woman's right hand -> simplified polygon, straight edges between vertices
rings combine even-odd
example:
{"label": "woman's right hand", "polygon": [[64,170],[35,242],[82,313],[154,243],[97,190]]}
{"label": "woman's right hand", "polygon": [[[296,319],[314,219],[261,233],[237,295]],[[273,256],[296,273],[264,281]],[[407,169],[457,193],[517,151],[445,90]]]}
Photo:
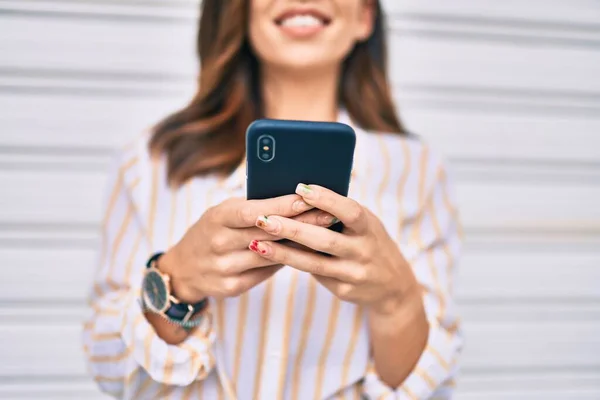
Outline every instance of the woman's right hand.
{"label": "woman's right hand", "polygon": [[248,200],[237,198],[228,199],[222,203],[207,210],[197,222],[191,226],[181,240],[160,258],[159,269],[171,276],[172,290],[178,299],[187,303],[195,303],[208,296],[216,298],[233,297],[238,296],[273,275],[281,266],[272,264],[247,248],[252,240],[279,240],[255,226],[258,217],[264,215],[278,215],[296,219],[306,223],[322,226],[330,226],[334,216],[319,210],[313,209],[297,195],[289,195],[276,198],[263,200]]}

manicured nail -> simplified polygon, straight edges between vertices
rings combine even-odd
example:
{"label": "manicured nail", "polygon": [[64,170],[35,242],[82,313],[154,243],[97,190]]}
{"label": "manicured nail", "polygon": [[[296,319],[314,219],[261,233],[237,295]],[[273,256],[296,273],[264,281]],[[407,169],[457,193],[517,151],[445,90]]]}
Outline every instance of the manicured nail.
{"label": "manicured nail", "polygon": [[298,184],[296,189],[296,193],[304,197],[310,197],[313,193],[313,191],[308,185],[300,183],[301,184]]}
{"label": "manicured nail", "polygon": [[302,200],[298,200],[294,202],[292,206],[293,211],[298,212],[304,212],[309,210],[313,208],[313,207],[304,201]]}
{"label": "manicured nail", "polygon": [[279,231],[280,226],[281,226],[279,221],[272,219],[270,219],[266,216],[259,216],[256,222],[256,226],[266,231],[271,233],[275,233]]}
{"label": "manicured nail", "polygon": [[258,227],[264,229],[269,225],[269,221],[267,216],[260,216],[257,218],[256,225]]}
{"label": "manicured nail", "polygon": [[269,252],[269,246],[266,244],[262,242],[258,242],[257,247],[258,253],[264,256],[265,254],[266,256]]}
{"label": "manicured nail", "polygon": [[268,246],[265,244],[256,240],[254,240],[249,244],[249,249],[254,252],[261,255],[266,255],[268,252]]}

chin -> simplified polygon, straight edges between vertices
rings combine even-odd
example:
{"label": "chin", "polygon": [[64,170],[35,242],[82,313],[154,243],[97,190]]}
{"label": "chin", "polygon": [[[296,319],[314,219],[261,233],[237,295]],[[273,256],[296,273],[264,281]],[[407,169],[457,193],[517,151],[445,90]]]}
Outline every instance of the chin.
{"label": "chin", "polygon": [[304,46],[291,46],[283,50],[271,52],[271,57],[261,57],[265,64],[274,66],[280,68],[284,68],[292,70],[319,69],[326,67],[333,67],[339,65],[343,59],[343,55],[332,54],[332,52],[321,49],[317,49],[313,48],[309,49]]}

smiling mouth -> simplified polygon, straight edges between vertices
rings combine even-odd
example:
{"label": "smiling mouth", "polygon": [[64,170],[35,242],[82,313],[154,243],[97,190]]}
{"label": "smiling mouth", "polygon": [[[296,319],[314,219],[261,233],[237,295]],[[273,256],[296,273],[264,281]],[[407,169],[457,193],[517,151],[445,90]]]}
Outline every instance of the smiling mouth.
{"label": "smiling mouth", "polygon": [[313,14],[311,13],[297,13],[279,18],[274,22],[279,26],[283,27],[298,28],[304,28],[323,27],[327,26],[331,23],[331,19],[327,17]]}

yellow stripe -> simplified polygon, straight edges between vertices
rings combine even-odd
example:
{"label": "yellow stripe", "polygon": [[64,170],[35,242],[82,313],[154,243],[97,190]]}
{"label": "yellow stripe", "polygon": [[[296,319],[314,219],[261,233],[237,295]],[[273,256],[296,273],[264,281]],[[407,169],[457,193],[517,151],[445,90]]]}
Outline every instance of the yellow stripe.
{"label": "yellow stripe", "polygon": [[[192,209],[193,199],[192,186],[193,179],[191,179],[185,184],[186,204],[186,210],[185,219],[186,223],[184,231],[192,225]],[[194,381],[188,385],[183,392],[182,396],[182,400],[189,400],[194,393],[194,389],[198,389],[194,398],[196,400],[201,400],[203,396],[204,381]],[[190,374],[193,376],[197,372],[196,370],[198,362],[197,360],[198,356],[196,349],[187,343],[184,343],[180,346],[188,351],[191,357],[190,368]]]}
{"label": "yellow stripe", "polygon": [[383,171],[382,178],[380,183],[376,201],[376,204],[380,214],[380,218],[384,219],[386,217],[383,213],[383,204],[382,204],[385,191],[389,183],[390,169],[390,157],[385,143],[380,134],[375,137],[377,137],[380,149],[382,161],[383,161]]}
{"label": "yellow stripe", "polygon": [[267,282],[265,290],[263,302],[259,345],[258,350],[258,355],[256,367],[256,372],[254,386],[254,394],[253,399],[261,399],[261,393],[262,372],[264,356],[266,341],[268,335],[270,311],[274,280],[271,277]]}
{"label": "yellow stripe", "polygon": [[145,354],[144,363],[143,365],[146,370],[150,370],[152,366],[151,362],[152,362],[151,356],[152,352],[151,350],[152,344],[155,334],[155,333],[151,327],[147,327],[148,331],[146,334],[144,341],[144,346]]}
{"label": "yellow stripe", "polygon": [[424,203],[425,193],[426,174],[427,170],[428,152],[426,147],[422,149],[421,157],[419,178],[417,194],[418,208],[418,215],[416,219],[413,224],[414,225],[411,234],[410,241],[418,243],[422,248],[423,244],[421,238],[421,227],[420,225],[423,221],[427,208]]}
{"label": "yellow stripe", "polygon": [[246,329],[245,324],[247,319],[248,305],[248,292],[245,292],[240,296],[239,303],[238,325],[237,326],[236,338],[234,366],[232,379],[234,384],[237,388],[240,367],[241,363],[242,352],[244,340],[244,334]]}
{"label": "yellow stripe", "polygon": [[163,382],[162,387],[159,391],[156,397],[162,399],[168,398],[177,387],[171,383],[173,372],[174,365],[174,361],[172,352],[168,350],[165,361],[165,366],[163,372]]}
{"label": "yellow stripe", "polygon": [[397,200],[397,206],[399,214],[398,223],[398,227],[397,240],[399,244],[402,240],[405,221],[405,211],[404,202],[405,190],[408,179],[410,175],[411,169],[411,154],[410,149],[408,145],[403,138],[400,142],[402,146],[403,155],[404,163],[403,170],[400,181],[397,187],[397,192],[396,196]]}
{"label": "yellow stripe", "polygon": [[354,320],[353,325],[352,332],[349,345],[346,352],[344,359],[344,365],[342,375],[342,387],[345,388],[349,383],[349,371],[352,360],[358,341],[358,339],[363,320],[364,308],[358,305],[355,310]]}
{"label": "yellow stripe", "polygon": [[[445,311],[445,296],[440,282],[437,265],[436,265],[434,256],[435,252],[435,249],[428,249],[427,252],[427,257],[434,286],[436,294],[438,298],[438,310],[436,314],[436,319],[440,324]],[[431,203],[429,207],[432,220],[433,221],[435,213],[433,203]],[[439,238],[440,237],[436,231],[436,237]]]}
{"label": "yellow stripe", "polygon": [[[155,334],[152,328],[148,328],[148,331],[145,337],[143,346],[145,351],[145,357],[143,366],[147,370],[151,370],[151,347],[153,339]],[[143,394],[149,389],[151,384],[154,382],[148,374],[144,374],[140,376],[145,379],[138,389],[136,393],[136,398],[143,398]]]}
{"label": "yellow stripe", "polygon": [[128,357],[130,353],[129,349],[125,349],[125,351],[121,353],[115,355],[105,356],[90,356],[89,359],[91,363],[109,363],[121,361],[127,357]]}
{"label": "yellow stripe", "polygon": [[[238,383],[244,340],[244,335],[246,331],[246,325],[248,309],[249,296],[249,292],[245,292],[239,297],[238,310],[238,318],[236,340],[234,356],[234,363],[232,379],[236,392]],[[229,196],[234,197],[234,190],[229,190]]]}
{"label": "yellow stripe", "polygon": [[169,224],[168,239],[167,244],[168,248],[172,247],[174,243],[174,236],[176,219],[177,203],[177,192],[175,189],[171,189],[171,202],[170,219]]}
{"label": "yellow stripe", "polygon": [[401,390],[405,392],[409,398],[413,399],[414,400],[419,400],[418,396],[408,388],[405,386],[403,386]]}
{"label": "yellow stripe", "polygon": [[[219,333],[218,333],[220,344],[223,345],[224,341],[224,336],[225,326],[224,322],[225,317],[224,312],[224,299],[216,299],[216,309],[218,324],[218,329]],[[218,391],[218,399],[221,400],[224,398],[223,385],[219,378],[217,381]],[[225,366],[217,366],[220,368]],[[225,371],[222,372],[225,373]]]}
{"label": "yellow stripe", "polygon": [[118,332],[109,332],[107,333],[96,333],[91,335],[91,337],[92,341],[96,342],[109,341],[114,340],[121,339],[121,334]]}
{"label": "yellow stripe", "polygon": [[336,328],[338,317],[339,316],[340,300],[336,297],[332,298],[332,303],[324,346],[321,352],[319,359],[318,369],[314,395],[314,399],[321,399],[323,382],[326,368],[327,356],[328,358]]}
{"label": "yellow stripe", "polygon": [[111,254],[111,258],[109,270],[107,277],[109,281],[114,270],[117,253],[131,221],[133,217],[133,209],[130,203],[128,205],[125,216],[123,220],[120,228],[116,236],[112,246]]}
{"label": "yellow stripe", "polygon": [[116,180],[112,190],[104,216],[102,224],[102,251],[100,265],[103,265],[105,260],[107,250],[106,247],[106,231],[108,223],[112,216],[115,207],[123,188],[124,176],[126,172],[138,162],[138,157],[134,155],[134,157],[120,166],[118,170]]}
{"label": "yellow stripe", "polygon": [[413,372],[418,376],[424,380],[429,387],[429,388],[433,390],[437,387],[437,383],[435,381],[427,372],[427,371],[419,367],[415,367],[414,371]]}
{"label": "yellow stripe", "polygon": [[309,281],[306,306],[302,326],[302,330],[298,346],[296,359],[292,376],[292,400],[298,400],[302,368],[302,363],[308,340],[309,334],[313,320],[315,306],[317,283],[315,279],[310,275]]}
{"label": "yellow stripe", "polygon": [[123,382],[123,378],[119,376],[120,377],[110,377],[98,375],[97,375],[93,377],[96,382],[103,383],[121,383]]}
{"label": "yellow stripe", "polygon": [[285,381],[288,365],[290,341],[290,333],[292,325],[294,321],[294,303],[299,277],[299,271],[295,269],[291,271],[291,280],[286,305],[286,309],[287,311],[282,340],[282,358],[278,386],[278,399],[283,399],[285,391]]}
{"label": "yellow stripe", "polygon": [[156,214],[158,191],[158,187],[159,169],[158,162],[154,160],[152,168],[152,178],[151,195],[149,211],[148,218],[148,238],[150,246],[150,251],[154,250],[153,246],[155,238],[154,237],[154,227]]}
{"label": "yellow stripe", "polygon": [[[451,204],[447,188],[447,176],[443,168],[440,171],[440,184],[443,185],[443,194],[442,196],[444,205],[447,211],[457,226],[457,234],[460,240],[462,239],[464,234],[462,231],[462,227],[459,219],[457,210]],[[452,273],[455,261],[453,256],[449,248],[447,241],[444,241],[444,251],[446,254],[448,261],[447,270],[448,292],[450,295],[453,291],[453,277]],[[436,218],[434,225],[439,236],[441,236],[441,229]]]}
{"label": "yellow stripe", "polygon": [[438,362],[446,371],[450,371],[450,366],[448,363],[441,355],[437,350],[430,345],[428,345],[425,351],[429,352],[436,358]]}
{"label": "yellow stripe", "polygon": [[103,221],[103,227],[105,227],[109,220],[112,213],[114,207],[119,197],[120,192],[122,189],[125,173],[138,162],[138,157],[134,155],[134,157],[119,167],[117,178],[115,184],[111,193],[110,199],[107,207]]}
{"label": "yellow stripe", "polygon": [[123,280],[127,283],[130,283],[131,279],[133,265],[140,245],[143,238],[143,236],[142,232],[139,232],[126,265],[125,275],[125,279]]}
{"label": "yellow stripe", "polygon": [[190,400],[195,388],[199,389],[194,397],[195,400],[199,400],[203,398],[202,387],[198,385],[203,385],[203,382],[195,381],[194,381],[188,385],[184,390],[182,394],[182,400]]}
{"label": "yellow stripe", "polygon": [[421,157],[420,174],[419,186],[418,191],[418,203],[422,208],[425,198],[425,194],[427,175],[427,171],[429,155],[429,151],[427,147],[424,147],[422,151]]}

